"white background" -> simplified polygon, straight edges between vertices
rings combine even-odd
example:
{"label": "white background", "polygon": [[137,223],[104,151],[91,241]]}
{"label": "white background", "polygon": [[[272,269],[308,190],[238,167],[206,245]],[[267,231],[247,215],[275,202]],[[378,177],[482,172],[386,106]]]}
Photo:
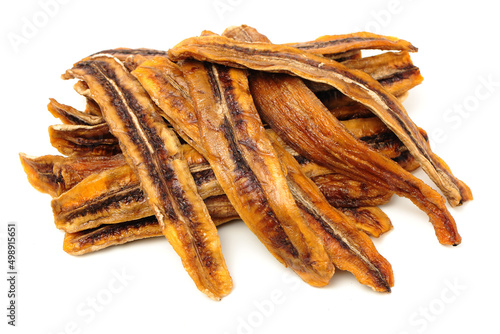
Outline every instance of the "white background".
{"label": "white background", "polygon": [[[59,333],[277,333],[282,332],[409,333],[498,332],[498,236],[500,231],[497,213],[498,172],[495,167],[500,117],[499,18],[493,1],[378,0],[374,1],[262,1],[240,0],[171,1],[25,1],[2,1],[0,8],[2,77],[0,81],[2,102],[0,141],[2,146],[0,220],[0,320],[3,333]],[[394,198],[383,208],[392,220],[395,229],[375,242],[378,249],[393,265],[396,282],[391,294],[378,294],[359,284],[350,273],[337,272],[329,286],[320,289],[307,286],[271,257],[242,223],[232,223],[219,229],[224,254],[235,284],[232,293],[220,302],[211,301],[196,289],[167,241],[162,238],[137,242],[81,257],[74,257],[62,252],[63,233],[54,227],[49,196],[37,192],[29,185],[19,162],[18,152],[34,155],[57,154],[48,141],[47,126],[58,123],[46,109],[49,96],[82,109],[85,101],[72,90],[72,83],[60,80],[59,76],[76,61],[99,50],[117,47],[146,47],[166,50],[185,38],[197,35],[205,29],[221,33],[225,27],[244,23],[254,26],[276,43],[312,40],[320,35],[346,33],[363,30],[396,36],[410,41],[420,49],[413,59],[425,78],[423,84],[411,91],[405,106],[417,125],[427,130],[433,143],[433,148],[472,189],[475,199],[461,208],[451,208],[464,241],[459,247],[446,247],[438,243],[427,217],[406,199]],[[6,231],[8,222],[16,222],[18,227],[18,327],[7,326]],[[416,172],[425,182],[430,182],[422,172]],[[36,30],[25,28],[30,24],[37,24]],[[92,308],[92,300],[97,300],[96,310]]]}

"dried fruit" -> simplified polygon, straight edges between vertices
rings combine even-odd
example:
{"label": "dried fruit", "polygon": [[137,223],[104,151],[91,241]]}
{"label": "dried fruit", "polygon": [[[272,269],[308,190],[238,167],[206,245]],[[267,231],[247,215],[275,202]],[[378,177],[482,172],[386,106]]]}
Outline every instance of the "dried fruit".
{"label": "dried fruit", "polygon": [[[136,240],[164,235],[171,243],[198,288],[216,301],[231,292],[232,284],[220,247],[216,226],[235,219],[242,219],[276,258],[313,286],[327,285],[336,268],[351,271],[358,281],[377,291],[390,291],[394,281],[391,265],[376,249],[369,236],[376,237],[392,229],[391,220],[378,206],[389,201],[394,193],[409,198],[428,215],[442,244],[459,245],[461,238],[443,197],[409,172],[422,167],[454,206],[473,198],[470,189],[453,175],[445,163],[430,150],[426,132],[413,123],[401,104],[409,90],[422,82],[419,68],[414,65],[409,53],[418,51],[411,43],[396,38],[366,33],[324,36],[310,42],[274,45],[262,34],[248,26],[226,28],[222,37],[205,30],[200,37],[187,38],[169,51],[125,48],[104,50],[82,59],[63,75],[64,79],[76,78],[75,91],[87,99],[84,112],[50,98],[48,110],[64,124],[49,126],[50,143],[65,156],[51,155],[36,157],[20,154],[21,163],[33,187],[51,195],[55,225],[65,233],[63,248],[68,254],[79,255]],[[361,57],[364,49],[390,50],[372,57]]]}

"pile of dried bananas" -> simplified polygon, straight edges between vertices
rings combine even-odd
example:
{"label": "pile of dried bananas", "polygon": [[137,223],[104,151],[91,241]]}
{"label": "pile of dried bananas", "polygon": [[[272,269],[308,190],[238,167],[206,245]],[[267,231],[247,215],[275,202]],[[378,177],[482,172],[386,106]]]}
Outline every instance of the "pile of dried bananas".
{"label": "pile of dried bananas", "polygon": [[[216,226],[240,218],[277,259],[314,287],[328,284],[336,268],[349,271],[362,283],[378,291],[389,291],[394,282],[390,263],[379,254],[369,236],[376,237],[392,228],[391,222],[378,206],[387,202],[394,193],[408,198],[428,215],[440,244],[458,245],[461,238],[443,197],[411,173],[420,166],[437,185],[453,207],[473,198],[469,188],[454,176],[446,164],[431,151],[424,131],[411,121],[401,103],[410,89],[422,82],[422,76],[408,55],[417,49],[404,40],[367,33],[325,36],[310,42],[275,45],[250,26],[227,28],[221,36],[208,31],[183,41],[167,52],[148,49],[111,49],[94,54],[78,62],[63,75],[63,79],[79,79],[73,88],[88,101],[84,112],[51,99],[47,109],[64,123],[49,127],[50,143],[65,156],[31,157],[20,153],[22,165],[33,187],[51,195],[56,227],[65,232],[64,250],[70,254],[79,255],[139,239],[164,235],[179,255],[185,268],[199,289],[216,301],[231,292],[232,282],[222,254]],[[371,57],[361,57],[362,49],[390,50]]]}

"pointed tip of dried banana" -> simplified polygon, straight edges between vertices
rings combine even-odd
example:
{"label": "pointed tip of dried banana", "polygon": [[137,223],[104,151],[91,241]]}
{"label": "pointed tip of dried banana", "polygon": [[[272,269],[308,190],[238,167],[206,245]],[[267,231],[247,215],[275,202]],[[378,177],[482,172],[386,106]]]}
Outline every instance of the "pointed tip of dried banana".
{"label": "pointed tip of dried banana", "polygon": [[373,289],[377,292],[384,293],[390,293],[392,292],[391,287],[387,285],[388,286],[386,286],[382,289]]}
{"label": "pointed tip of dried banana", "polygon": [[64,80],[69,80],[74,78],[73,74],[71,74],[70,70],[67,70],[65,73],[61,74],[61,79]]}
{"label": "pointed tip of dried banana", "polygon": [[35,156],[31,156],[21,152],[19,154],[20,162],[29,182],[33,188],[42,193],[47,193],[52,196],[56,193],[50,187],[46,187],[41,181],[40,183],[40,178],[39,173],[36,166]]}
{"label": "pointed tip of dried banana", "polygon": [[21,151],[18,155],[22,166],[26,174],[30,175],[31,174],[29,173],[33,171],[33,167],[32,164],[35,157],[22,152]]}
{"label": "pointed tip of dried banana", "polygon": [[403,47],[403,50],[411,52],[418,52],[418,48],[413,45],[409,42],[405,40],[398,38],[398,37],[376,34],[364,31],[360,32],[351,34],[366,37],[375,37],[384,38],[392,41],[393,42],[398,44]]}
{"label": "pointed tip of dried banana", "polygon": [[374,290],[374,291],[384,293],[391,293],[391,289],[394,285],[394,280],[393,276],[391,272],[389,277],[379,277],[376,281],[372,281],[370,285],[370,283],[364,283],[368,286]]}
{"label": "pointed tip of dried banana", "polygon": [[29,177],[29,172],[31,169],[31,167],[29,163],[32,157],[24,153],[20,152],[18,155],[22,166],[25,172]]}
{"label": "pointed tip of dried banana", "polygon": [[224,282],[225,283],[221,286],[208,288],[200,289],[201,293],[202,292],[211,299],[215,301],[219,301],[224,297],[228,295],[232,291],[233,285],[232,279],[229,276],[229,280]]}
{"label": "pointed tip of dried banana", "polygon": [[332,265],[332,269],[328,275],[323,275],[317,274],[313,272],[304,270],[305,271],[299,271],[295,269],[294,270],[304,282],[314,287],[323,287],[328,285],[335,272],[335,269]]}
{"label": "pointed tip of dried banana", "polygon": [[217,36],[219,35],[209,30],[203,30],[200,34],[200,36],[212,36],[217,35]]}

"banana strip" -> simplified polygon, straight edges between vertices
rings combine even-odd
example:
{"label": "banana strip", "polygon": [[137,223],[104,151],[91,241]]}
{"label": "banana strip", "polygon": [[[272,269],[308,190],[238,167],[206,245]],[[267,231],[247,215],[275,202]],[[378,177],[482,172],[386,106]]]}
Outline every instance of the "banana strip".
{"label": "banana strip", "polygon": [[[245,71],[192,61],[184,62],[181,66],[190,91],[198,121],[199,132],[206,158],[209,162],[221,186],[241,218],[275,257],[294,270],[308,283],[315,286],[321,286],[328,283],[333,273],[333,267],[320,239],[304,221],[286,182],[280,163],[257,113],[251,97]],[[267,231],[272,229],[278,233],[272,237]]]}
{"label": "banana strip", "polygon": [[[109,247],[147,238],[163,236],[162,229],[154,216],[147,217],[118,224],[107,225],[103,225],[97,228],[85,230],[73,233],[65,233],[63,245],[63,250],[69,254],[74,255],[81,255],[98,251]],[[390,225],[381,210],[375,207],[363,207],[358,209],[356,208],[345,209],[350,216],[354,219],[357,228],[373,236],[377,237],[381,234],[390,230]],[[209,211],[216,226],[219,226],[225,223],[239,218],[239,217],[226,196],[216,196],[206,199],[205,203]],[[358,216],[363,218],[358,220]]]}
{"label": "banana strip", "polygon": [[49,135],[51,145],[64,155],[112,155],[120,153],[120,149],[117,138],[110,133],[108,125],[105,123],[94,125],[84,125],[62,124],[53,125],[49,126]]}
{"label": "banana strip", "polygon": [[327,35],[319,37],[313,41],[297,43],[288,43],[282,45],[293,47],[302,50],[317,54],[332,54],[341,53],[349,51],[368,49],[389,50],[400,50],[414,52],[418,51],[418,49],[410,43],[404,40],[389,36],[385,36],[366,32],[337,35]]}
{"label": "banana strip", "polygon": [[70,106],[62,104],[51,98],[49,103],[47,107],[49,111],[55,118],[59,118],[64,124],[85,125],[97,125],[105,122],[102,117],[93,115],[87,112],[83,112],[76,109]]}
{"label": "banana strip", "polygon": [[230,292],[232,284],[221,250],[217,230],[210,217],[206,207],[198,193],[187,163],[183,157],[179,142],[176,136],[156,112],[154,104],[139,83],[116,58],[100,55],[79,62],[62,77],[66,79],[77,78],[86,82],[93,100],[98,103],[111,133],[118,139],[123,153],[129,164],[133,169],[165,235],[181,259],[186,270],[200,290],[212,298],[218,300]]}

